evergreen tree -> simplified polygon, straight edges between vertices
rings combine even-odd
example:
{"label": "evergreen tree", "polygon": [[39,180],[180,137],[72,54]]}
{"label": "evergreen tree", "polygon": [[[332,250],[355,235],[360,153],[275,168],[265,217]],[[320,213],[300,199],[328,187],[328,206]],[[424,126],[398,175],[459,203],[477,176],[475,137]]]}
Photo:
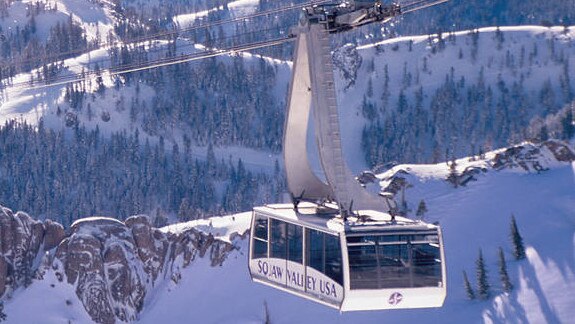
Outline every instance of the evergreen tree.
{"label": "evergreen tree", "polygon": [[476,261],[477,288],[477,290],[479,299],[487,300],[490,296],[490,286],[488,281],[487,272],[486,266],[483,258],[481,249],[480,248],[478,258]]}
{"label": "evergreen tree", "polygon": [[511,222],[511,232],[510,234],[513,245],[514,251],[513,249],[513,254],[516,260],[520,260],[526,258],[525,250],[522,237],[519,232],[514,215],[512,213]]}
{"label": "evergreen tree", "polygon": [[4,308],[4,306],[3,301],[0,301],[0,322],[1,322],[7,319],[7,315],[3,312]]}
{"label": "evergreen tree", "polygon": [[180,222],[185,222],[190,220],[190,207],[188,198],[183,198],[180,204],[179,210],[177,215]]}
{"label": "evergreen tree", "polygon": [[449,173],[447,179],[448,183],[449,181],[456,189],[459,185],[459,175],[457,171],[457,164],[454,158],[449,165]]}
{"label": "evergreen tree", "polygon": [[423,218],[425,214],[428,210],[426,206],[426,204],[424,200],[422,199],[419,204],[416,212],[416,216],[420,218],[420,219],[424,219]]}
{"label": "evergreen tree", "polygon": [[499,273],[502,286],[504,291],[506,292],[510,292],[513,288],[513,286],[510,281],[509,276],[507,272],[507,268],[503,250],[500,246],[499,249],[499,264],[498,262],[499,268]]}
{"label": "evergreen tree", "polygon": [[264,300],[264,322],[265,324],[269,324],[271,323],[270,314],[269,316],[269,311],[267,303],[268,302]]}
{"label": "evergreen tree", "polygon": [[476,297],[473,289],[468,279],[468,277],[465,270],[463,272],[464,285],[465,289],[468,299],[472,300]]}

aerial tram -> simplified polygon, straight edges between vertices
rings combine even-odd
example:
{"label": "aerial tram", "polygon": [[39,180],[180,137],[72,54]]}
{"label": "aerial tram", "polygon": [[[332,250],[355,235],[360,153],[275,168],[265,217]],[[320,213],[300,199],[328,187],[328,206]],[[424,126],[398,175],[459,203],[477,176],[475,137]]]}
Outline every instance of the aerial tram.
{"label": "aerial tram", "polygon": [[[394,199],[385,193],[372,195],[355,179],[346,164],[342,152],[336,94],[329,40],[329,35],[345,31],[373,22],[385,22],[399,15],[448,1],[419,1],[403,6],[394,3],[385,5],[379,0],[357,0],[336,5],[316,5],[304,8],[301,23],[290,31],[295,38],[294,63],[283,140],[283,155],[289,191],[292,197],[292,204],[272,204],[253,208],[249,255],[249,269],[252,280],[343,311],[349,311],[441,307],[446,297],[446,267],[441,228],[437,225],[397,216]],[[311,170],[306,143],[309,120],[312,113],[319,156],[326,182]]]}
{"label": "aerial tram", "polygon": [[446,295],[446,275],[441,230],[439,226],[414,221],[401,217],[392,218],[389,214],[371,210],[359,211],[343,220],[337,207],[302,202],[296,211],[291,204],[277,204],[254,208],[253,214],[251,243],[249,255],[249,266],[253,280],[344,311],[373,310],[408,308],[441,307]]}

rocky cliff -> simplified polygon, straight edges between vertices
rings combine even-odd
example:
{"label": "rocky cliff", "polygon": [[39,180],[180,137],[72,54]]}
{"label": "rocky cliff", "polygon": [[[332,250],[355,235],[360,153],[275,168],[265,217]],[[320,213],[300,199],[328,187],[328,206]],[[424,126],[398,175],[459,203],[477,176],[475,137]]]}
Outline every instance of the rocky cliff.
{"label": "rocky cliff", "polygon": [[136,320],[145,303],[147,295],[160,280],[172,280],[176,283],[181,276],[179,272],[182,267],[187,267],[198,257],[209,257],[212,266],[222,265],[230,251],[236,249],[233,244],[216,239],[212,235],[201,232],[192,227],[177,233],[163,232],[152,226],[147,216],[133,216],[122,222],[111,218],[93,217],[80,220],[74,223],[66,234],[62,225],[48,220],[43,222],[34,220],[25,213],[19,212],[14,214],[10,209],[1,207],[0,212],[0,298],[9,296],[16,288],[29,286],[35,278],[40,280],[47,271],[54,271],[59,280],[74,286],[76,294],[91,318],[97,323],[110,323]]}

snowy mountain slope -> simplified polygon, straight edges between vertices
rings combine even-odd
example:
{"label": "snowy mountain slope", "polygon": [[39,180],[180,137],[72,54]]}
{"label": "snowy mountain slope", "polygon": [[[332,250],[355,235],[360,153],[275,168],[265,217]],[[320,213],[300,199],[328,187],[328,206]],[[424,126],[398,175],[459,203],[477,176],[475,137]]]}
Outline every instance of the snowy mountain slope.
{"label": "snowy mountain slope", "polygon": [[36,40],[42,43],[47,42],[50,35],[50,30],[59,23],[64,24],[70,19],[76,24],[82,27],[88,41],[93,42],[100,42],[105,41],[108,37],[115,38],[113,12],[104,2],[94,1],[74,1],[70,0],[40,1],[24,0],[12,2],[7,9],[6,16],[0,19],[1,32],[7,36],[16,32],[17,27],[21,32],[26,27],[32,28],[30,37],[36,38]]}
{"label": "snowy mountain slope", "polygon": [[[230,251],[221,266],[215,266],[209,257],[197,258],[185,267],[180,255],[173,264],[177,280],[163,279],[147,287],[144,305],[138,317],[140,323],[168,322],[173,323],[193,322],[212,323],[263,323],[267,315],[274,323],[371,323],[375,322],[470,323],[508,323],[531,322],[566,323],[574,316],[575,290],[575,176],[575,149],[552,143],[542,146],[526,143],[520,147],[486,153],[485,159],[457,159],[458,171],[472,166],[483,167],[487,170],[476,175],[477,179],[457,188],[445,180],[451,168],[444,163],[433,165],[402,165],[378,176],[385,180],[397,174],[405,175],[412,186],[406,190],[408,206],[413,209],[422,198],[429,207],[424,219],[429,222],[439,221],[443,229],[448,273],[448,294],[444,307],[437,309],[400,310],[396,311],[340,313],[330,308],[251,282],[247,268],[247,240],[237,236],[249,227],[250,213],[246,213],[173,225],[161,229],[162,236],[179,237],[190,231],[210,232],[215,239],[231,242],[239,249]],[[74,292],[73,285],[58,281],[52,269],[48,269],[41,280],[35,280],[29,288],[17,291],[4,305],[8,323],[35,322],[55,323],[65,320],[84,322],[88,318]],[[486,301],[467,301],[463,286],[462,271],[467,271],[474,285],[475,262],[480,248],[486,261],[492,297]],[[513,261],[509,232],[511,214],[515,216],[527,249],[527,260]],[[515,288],[510,294],[503,293],[497,272],[497,247],[503,247],[511,280]],[[527,171],[519,164],[542,166],[547,171]],[[44,313],[25,311],[31,303]],[[37,305],[42,296],[52,296],[50,302]],[[565,162],[561,156],[566,157],[572,162]]]}
{"label": "snowy mountain slope", "polygon": [[[221,5],[218,7],[211,8],[200,11],[178,15],[173,18],[174,24],[178,25],[181,28],[185,28],[194,25],[197,21],[207,17],[211,13],[218,12],[216,11],[224,10],[224,6]],[[232,17],[240,17],[249,15],[255,12],[259,3],[259,0],[237,0],[226,3],[226,7]]]}
{"label": "snowy mountain slope", "polygon": [[[525,139],[525,131],[532,118],[555,112],[564,105],[571,102],[575,89],[572,80],[575,73],[575,29],[560,27],[549,28],[526,26],[515,27],[483,28],[476,31],[465,31],[441,35],[404,37],[388,40],[378,44],[359,47],[347,55],[355,65],[348,73],[357,77],[345,77],[341,68],[338,76],[341,119],[347,121],[341,132],[347,157],[367,155],[369,164],[392,161],[409,162],[438,161],[445,159],[445,151],[450,150],[449,158],[474,154],[481,148],[486,151]],[[357,173],[365,168],[360,159],[353,158],[349,163]],[[373,128],[367,134],[361,134],[365,124]]]}
{"label": "snowy mountain slope", "polygon": [[[32,1],[23,1],[19,2],[14,2],[7,10],[7,17],[0,18],[0,25],[2,29],[2,33],[6,35],[16,32],[17,29],[22,30],[24,29],[29,21],[28,7]],[[49,35],[50,28],[54,26],[59,22],[64,23],[68,18],[65,12],[58,10],[54,10],[52,11],[42,12],[35,17],[36,28],[35,35],[39,40],[45,42]]]}
{"label": "snowy mountain slope", "polygon": [[[342,125],[342,134],[345,156],[371,156],[368,165],[381,159],[417,162],[442,159],[446,148],[455,156],[472,155],[471,148],[487,150],[524,139],[527,127],[532,118],[555,112],[572,99],[575,92],[573,80],[575,51],[573,28],[556,28],[528,27],[485,28],[476,32],[464,31],[441,36],[416,36],[399,38],[345,52],[337,50],[334,55],[338,71],[348,70],[348,76],[338,72],[338,95]],[[130,121],[129,106],[137,99],[140,112],[149,114],[154,98],[160,98],[161,89],[147,81],[139,82],[140,92],[136,94],[134,84],[114,81],[103,73],[103,86],[98,86],[94,77],[87,83],[85,96],[90,96],[89,100],[81,100],[79,107],[70,108],[73,103],[65,97],[65,85],[39,89],[15,89],[8,86],[1,99],[0,118],[2,122],[8,119],[23,119],[34,125],[41,117],[52,127],[59,128],[67,122],[66,112],[70,111],[81,125],[113,131],[139,129],[151,137],[162,136],[175,142],[186,130],[179,127],[147,131],[140,120]],[[289,62],[265,59],[267,65],[275,70],[272,95],[278,107],[284,107],[290,75]],[[94,70],[96,61],[101,68],[108,65],[105,51],[97,50],[76,58],[66,60],[59,74]],[[181,39],[176,45],[177,53],[192,53],[204,47]],[[157,42],[149,48],[151,58],[166,52],[166,42]],[[348,162],[355,173],[364,170],[367,165],[360,159],[353,158]],[[39,71],[16,76],[15,82],[26,82],[35,77]],[[259,62],[249,54],[242,54],[243,62],[248,67]],[[361,132],[366,125],[370,127],[380,125],[365,137]],[[233,62],[233,57],[217,59],[226,64]],[[223,95],[235,90],[216,88]],[[199,98],[211,97],[212,93],[198,93]],[[100,96],[94,94],[99,87],[104,87]],[[422,121],[412,122],[414,113]],[[178,80],[167,79],[167,84],[175,84]],[[366,144],[375,152],[366,153]],[[368,135],[375,136],[383,131],[383,135],[373,139]],[[365,143],[366,138],[372,142],[373,146]],[[57,115],[58,107],[65,113]],[[97,117],[106,115],[105,121]],[[417,139],[406,142],[407,137]],[[220,104],[209,102],[219,108]],[[219,130],[210,125],[214,132]]]}
{"label": "snowy mountain slope", "polygon": [[[550,159],[552,168],[539,174],[516,170],[488,171],[466,187],[456,189],[443,180],[449,169],[445,164],[410,166],[412,174],[416,180],[408,191],[408,202],[415,204],[424,198],[430,211],[425,217],[427,221],[439,221],[443,227],[448,266],[448,297],[443,309],[405,310],[382,312],[364,312],[340,314],[336,311],[267,287],[250,282],[246,259],[246,244],[234,257],[230,257],[221,268],[209,269],[201,265],[193,266],[183,272],[183,280],[178,284],[158,292],[157,303],[142,312],[141,322],[150,323],[165,319],[175,323],[195,319],[210,323],[255,323],[264,321],[264,303],[266,303],[271,321],[279,323],[313,323],[324,322],[337,323],[410,322],[433,323],[509,323],[528,322],[566,323],[574,316],[575,296],[575,189],[575,164],[554,162]],[[475,262],[479,249],[482,249],[488,268],[493,297],[486,301],[467,301],[463,287],[462,270],[466,270],[474,282]],[[527,261],[512,261],[509,227],[511,214],[515,215],[527,247]],[[508,294],[502,292],[497,273],[497,249],[503,247],[515,290]],[[543,153],[543,159],[549,158],[549,153]],[[459,160],[460,165],[464,167],[465,161]]]}

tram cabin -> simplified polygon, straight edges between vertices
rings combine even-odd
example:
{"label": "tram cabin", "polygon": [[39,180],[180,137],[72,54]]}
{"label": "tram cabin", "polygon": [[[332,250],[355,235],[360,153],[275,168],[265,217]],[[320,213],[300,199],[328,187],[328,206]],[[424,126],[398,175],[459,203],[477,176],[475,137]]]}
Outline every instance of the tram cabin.
{"label": "tram cabin", "polygon": [[296,213],[292,204],[277,204],[253,208],[249,258],[249,268],[253,280],[344,311],[374,310],[412,308],[441,307],[446,296],[446,268],[440,227],[399,217],[393,222],[388,214],[375,211],[360,211],[357,216],[348,217],[345,223],[336,210],[310,203],[300,203]]}

